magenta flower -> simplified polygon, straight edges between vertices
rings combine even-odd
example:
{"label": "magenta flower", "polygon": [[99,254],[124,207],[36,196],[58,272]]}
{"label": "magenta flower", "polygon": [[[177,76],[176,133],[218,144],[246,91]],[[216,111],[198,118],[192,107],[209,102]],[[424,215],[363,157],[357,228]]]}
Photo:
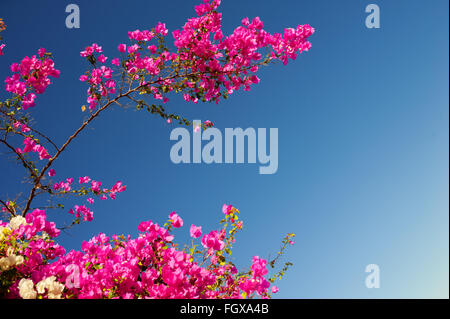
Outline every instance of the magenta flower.
{"label": "magenta flower", "polygon": [[148,46],[147,48],[150,52],[151,54],[155,54],[157,51],[157,47],[154,45],[150,45],[152,46]]}
{"label": "magenta flower", "polygon": [[99,62],[104,63],[106,62],[107,58],[107,56],[106,58],[103,54],[99,56],[97,57],[99,58],[97,58]]}
{"label": "magenta flower", "polygon": [[168,29],[167,29],[165,24],[164,23],[158,22],[158,23],[155,29],[156,32],[164,36],[166,36],[168,32]]}
{"label": "magenta flower", "polygon": [[91,188],[94,193],[99,193],[100,191],[100,187],[102,183],[99,181],[94,181],[94,179],[91,183]]}
{"label": "magenta flower", "polygon": [[118,58],[115,58],[110,62],[114,65],[119,66],[120,64],[119,59]]}
{"label": "magenta flower", "polygon": [[50,169],[48,173],[48,176],[52,177],[56,175],[56,171],[54,169]]}
{"label": "magenta flower", "polygon": [[123,53],[126,52],[126,45],[124,44],[119,44],[118,48],[119,52]]}
{"label": "magenta flower", "polygon": [[183,225],[183,221],[179,216],[179,215],[174,212],[172,212],[169,216],[169,218],[172,223],[173,227],[178,228],[182,227]]}
{"label": "magenta flower", "polygon": [[83,176],[85,177],[79,177],[79,184],[89,183],[91,180],[88,176]]}
{"label": "magenta flower", "polygon": [[228,215],[232,213],[233,206],[232,205],[228,205],[224,204],[222,210],[225,215]]}
{"label": "magenta flower", "polygon": [[206,248],[210,248],[215,250],[218,251],[223,250],[225,246],[225,243],[221,240],[220,239],[220,235],[218,231],[211,231],[210,233],[203,236],[201,240],[202,245]]}
{"label": "magenta flower", "polygon": [[199,238],[202,234],[202,227],[200,226],[196,226],[192,224],[190,230],[190,236],[193,238]]}
{"label": "magenta flower", "polygon": [[41,57],[42,58],[46,52],[45,48],[41,48],[38,50],[38,54],[40,58]]}

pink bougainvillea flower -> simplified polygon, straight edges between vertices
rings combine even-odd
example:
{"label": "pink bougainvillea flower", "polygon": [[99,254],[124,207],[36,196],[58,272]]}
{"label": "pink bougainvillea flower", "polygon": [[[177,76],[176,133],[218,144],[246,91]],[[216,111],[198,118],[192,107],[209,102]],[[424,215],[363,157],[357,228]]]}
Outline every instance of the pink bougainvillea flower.
{"label": "pink bougainvillea flower", "polygon": [[212,231],[208,234],[206,234],[202,237],[201,242],[204,247],[213,249],[217,251],[223,250],[225,246],[225,243],[220,239],[220,235],[218,231]]}
{"label": "pink bougainvillea flower", "polygon": [[168,29],[166,27],[165,23],[158,22],[158,23],[155,29],[156,32],[164,36],[166,36],[168,33]]}
{"label": "pink bougainvillea flower", "polygon": [[190,228],[190,236],[193,238],[199,238],[202,234],[202,227],[200,226],[196,226],[192,224]]}
{"label": "pink bougainvillea flower", "polygon": [[35,105],[35,101],[36,95],[33,93],[28,93],[26,97],[22,100],[22,107],[24,111],[30,107],[36,106]]}
{"label": "pink bougainvillea flower", "polygon": [[98,193],[100,192],[100,188],[102,183],[100,181],[96,181],[92,180],[91,183],[91,188],[93,192]]}
{"label": "pink bougainvillea flower", "polygon": [[174,212],[172,212],[169,216],[169,218],[172,223],[173,227],[178,228],[182,227],[183,225],[183,221],[179,215]]}
{"label": "pink bougainvillea flower", "polygon": [[233,207],[232,205],[228,205],[224,204],[222,208],[222,212],[226,215],[227,215],[231,214]]}
{"label": "pink bougainvillea flower", "polygon": [[151,54],[155,54],[157,51],[157,47],[155,45],[151,45],[146,48],[150,51]]}
{"label": "pink bougainvillea flower", "polygon": [[97,58],[99,62],[104,63],[105,63],[108,58],[106,57],[102,54],[103,55],[98,56],[98,58]]}
{"label": "pink bougainvillea flower", "polygon": [[118,51],[122,53],[126,52],[126,45],[124,44],[119,44],[118,49]]}
{"label": "pink bougainvillea flower", "polygon": [[88,183],[92,180],[87,176],[83,176],[85,177],[79,177],[79,184],[83,184]]}
{"label": "pink bougainvillea flower", "polygon": [[21,130],[23,133],[27,133],[28,132],[32,130],[27,126],[28,125],[23,124],[21,126]]}
{"label": "pink bougainvillea flower", "polygon": [[45,48],[41,48],[38,50],[38,54],[40,58],[41,57],[42,58],[46,52]]}
{"label": "pink bougainvillea flower", "polygon": [[118,58],[115,58],[110,62],[114,65],[119,66],[120,64],[119,59]]}

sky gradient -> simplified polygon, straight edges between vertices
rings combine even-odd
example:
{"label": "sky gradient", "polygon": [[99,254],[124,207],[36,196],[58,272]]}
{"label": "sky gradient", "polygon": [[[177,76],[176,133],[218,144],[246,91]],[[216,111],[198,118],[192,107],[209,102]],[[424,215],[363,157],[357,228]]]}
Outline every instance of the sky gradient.
{"label": "sky gradient", "polygon": [[[266,258],[276,253],[282,237],[288,232],[296,233],[296,244],[288,250],[285,259],[295,264],[278,284],[278,298],[449,298],[449,187],[448,0],[416,1],[248,0],[244,1],[222,0],[224,34],[230,34],[244,17],[260,17],[269,32],[281,32],[283,28],[308,23],[317,30],[311,38],[312,48],[287,66],[272,65],[260,71],[261,82],[249,92],[239,92],[219,104],[186,104],[180,96],[172,97],[167,109],[191,119],[212,120],[217,128],[279,128],[279,149],[278,172],[273,175],[259,175],[257,164],[173,164],[170,160],[170,133],[174,126],[144,112],[116,107],[106,112],[87,129],[53,165],[60,178],[88,175],[109,185],[121,179],[128,188],[114,201],[96,201],[94,220],[59,236],[61,244],[70,249],[80,249],[82,241],[102,232],[136,235],[139,222],[150,219],[162,224],[173,210],[184,219],[185,227],[175,231],[177,241],[188,241],[190,224],[202,225],[205,231],[215,229],[224,203],[232,204],[241,211],[245,223],[234,250],[234,262],[243,267],[249,265],[254,254]],[[181,27],[187,19],[195,15],[193,8],[200,0],[159,1],[129,0],[24,1],[2,0],[0,12],[8,27],[4,33],[5,55],[0,58],[0,73],[3,79],[10,74],[9,65],[43,47],[52,52],[61,75],[39,100],[31,112],[39,128],[61,144],[80,125],[84,115],[80,109],[86,98],[86,86],[77,80],[88,66],[78,53],[86,46],[97,41],[110,59],[117,55],[117,44],[127,42],[127,30],[153,28],[158,21],[165,22],[170,32]],[[1,156],[0,199],[24,191],[21,169]],[[65,7],[70,3],[78,4],[81,11],[81,29],[65,28]],[[381,29],[367,29],[365,7],[371,3],[379,4],[381,12]],[[368,289],[365,285],[365,266],[376,263],[380,268],[380,289]],[[64,221],[66,212],[48,213],[55,220]]]}

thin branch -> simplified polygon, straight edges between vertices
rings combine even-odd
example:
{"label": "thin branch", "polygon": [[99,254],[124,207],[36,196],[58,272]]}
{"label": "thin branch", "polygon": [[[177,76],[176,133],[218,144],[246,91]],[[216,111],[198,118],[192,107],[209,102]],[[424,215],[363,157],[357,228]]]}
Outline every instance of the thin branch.
{"label": "thin branch", "polygon": [[13,151],[22,162],[26,168],[28,168],[32,177],[36,178],[36,174],[32,167],[29,166],[29,164],[22,155],[12,146],[7,142],[5,141],[7,140],[0,139],[0,141]]}
{"label": "thin branch", "polygon": [[15,212],[2,200],[0,200],[0,202],[7,210],[12,216],[16,216]]}
{"label": "thin branch", "polygon": [[[59,149],[55,143],[48,137],[39,131],[30,127],[26,126],[33,132],[39,135],[45,139],[57,150],[59,150]],[[0,112],[11,119],[11,120],[19,122],[24,125],[26,125],[26,123],[23,123],[19,120],[15,119],[12,115],[8,114],[5,110],[0,109]],[[17,133],[21,135],[23,135],[24,134],[20,134],[20,132]]]}

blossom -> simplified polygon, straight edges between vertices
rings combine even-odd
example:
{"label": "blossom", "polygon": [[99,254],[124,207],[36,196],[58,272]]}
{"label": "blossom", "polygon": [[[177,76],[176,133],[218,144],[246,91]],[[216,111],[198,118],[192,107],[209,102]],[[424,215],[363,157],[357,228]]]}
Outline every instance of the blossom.
{"label": "blossom", "polygon": [[165,23],[158,22],[158,23],[155,29],[156,32],[162,34],[160,35],[166,36],[168,32],[168,31],[166,27]]}
{"label": "blossom", "polygon": [[118,49],[118,51],[123,53],[126,52],[126,45],[124,44],[119,44]]}
{"label": "blossom", "polygon": [[[6,91],[13,93],[21,97],[22,101],[22,107],[24,110],[35,105],[36,94],[42,94],[51,82],[49,77],[59,77],[60,71],[54,68],[54,62],[47,56],[43,56],[41,61],[34,54],[31,58],[27,56],[19,63],[13,63],[10,68],[13,75],[5,79],[6,86],[5,87]],[[46,49],[41,48],[38,53],[43,55]]]}
{"label": "blossom", "polygon": [[50,169],[48,173],[48,176],[52,177],[56,175],[56,171],[54,169]]}
{"label": "blossom", "polygon": [[89,183],[91,180],[88,176],[83,176],[85,177],[79,177],[79,184]]}
{"label": "blossom", "polygon": [[64,285],[56,281],[56,277],[55,276],[51,276],[42,280],[37,284],[36,285],[36,289],[39,294],[43,294],[47,292],[48,299],[60,299],[62,293],[64,289]]}
{"label": "blossom", "polygon": [[35,101],[36,95],[33,93],[28,93],[28,95],[23,99],[22,104],[23,110],[26,110],[27,108],[35,106]]}
{"label": "blossom", "polygon": [[105,63],[107,59],[107,56],[106,58],[103,54],[99,56],[98,56],[97,60],[102,63]]}
{"label": "blossom", "polygon": [[18,229],[21,225],[25,225],[26,223],[26,219],[24,217],[20,216],[16,216],[11,219],[9,224],[11,229]]}
{"label": "blossom", "polygon": [[36,291],[34,289],[34,284],[32,280],[23,278],[23,279],[20,280],[18,287],[20,296],[24,299],[35,299],[37,295]]}
{"label": "blossom", "polygon": [[173,227],[178,228],[182,227],[183,225],[183,221],[179,216],[179,215],[174,212],[172,212],[169,216],[169,218],[172,223]]}
{"label": "blossom", "polygon": [[263,259],[262,259],[258,256],[254,256],[253,259],[253,263],[251,267],[254,276],[257,277],[261,277],[267,274],[268,272],[267,267],[266,269],[267,261]]}
{"label": "blossom", "polygon": [[202,227],[200,226],[195,226],[193,223],[190,228],[190,236],[193,238],[199,238],[202,234]]}
{"label": "blossom", "polygon": [[232,213],[233,206],[232,205],[228,205],[224,204],[222,208],[222,212],[226,215],[228,215]]}
{"label": "blossom", "polygon": [[4,55],[3,49],[6,45],[5,44],[1,44],[0,47],[0,56]]}
{"label": "blossom", "polygon": [[41,48],[38,50],[38,54],[40,58],[41,57],[42,58],[46,52],[45,48]]}
{"label": "blossom", "polygon": [[211,231],[210,233],[203,236],[201,240],[202,245],[206,248],[211,248],[217,251],[223,250],[225,246],[225,244],[221,239],[220,241],[219,232],[217,231]]}
{"label": "blossom", "polygon": [[27,136],[24,140],[25,147],[21,150],[21,149],[16,150],[20,153],[27,153],[32,151],[38,153],[40,159],[47,159],[51,158],[47,151],[43,146],[39,144],[34,140]]}
{"label": "blossom", "polygon": [[136,44],[133,45],[127,48],[128,53],[131,53],[129,54],[136,52],[139,48],[140,47]]}
{"label": "blossom", "polygon": [[[10,238],[16,242],[15,248],[9,247],[6,252],[0,246],[0,252],[7,257],[0,258],[0,272],[15,267],[19,270],[19,277],[13,287],[17,286],[17,297],[50,299],[69,298],[185,298],[193,299],[202,298],[241,298],[242,292],[250,296],[255,293],[266,299],[270,290],[273,294],[278,291],[277,287],[270,289],[270,284],[265,277],[267,262],[257,256],[253,257],[253,262],[249,273],[242,275],[233,264],[223,262],[222,256],[213,252],[224,248],[224,231],[213,231],[203,237],[202,242],[206,247],[208,265],[203,266],[196,262],[192,256],[172,243],[174,237],[168,229],[150,221],[143,222],[138,226],[139,236],[133,239],[129,236],[112,235],[111,238],[102,233],[81,244],[81,251],[67,252],[52,240],[60,234],[56,232],[55,224],[46,220],[46,213],[42,210],[35,210],[25,218],[27,223],[12,232]],[[214,290],[209,289],[219,278],[227,273],[227,279]],[[201,228],[191,224],[191,231],[196,237],[201,235]],[[75,206],[75,212],[82,214],[88,209],[83,206]],[[9,225],[0,221],[0,233],[3,234]],[[75,276],[75,285],[63,285],[71,280],[69,276]],[[15,297],[13,288],[7,293],[7,297]],[[171,213],[171,220],[176,220],[178,216]]]}
{"label": "blossom", "polygon": [[115,58],[110,62],[114,65],[119,66],[120,64],[119,59],[118,58]]}

